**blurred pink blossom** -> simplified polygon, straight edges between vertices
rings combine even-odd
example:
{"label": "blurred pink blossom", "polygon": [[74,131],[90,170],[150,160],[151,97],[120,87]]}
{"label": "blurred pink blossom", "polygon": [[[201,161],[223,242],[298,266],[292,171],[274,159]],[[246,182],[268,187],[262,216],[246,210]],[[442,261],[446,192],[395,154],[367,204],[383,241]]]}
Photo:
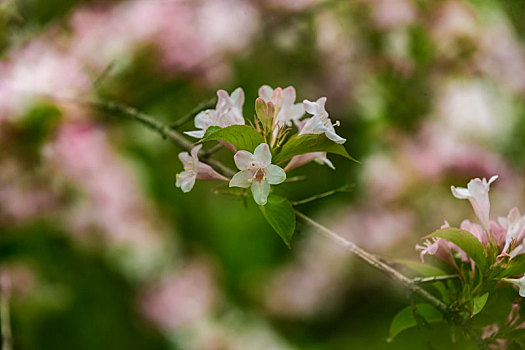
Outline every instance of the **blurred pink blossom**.
{"label": "blurred pink blossom", "polygon": [[55,138],[46,148],[46,157],[57,173],[62,175],[79,189],[83,195],[70,205],[71,211],[66,218],[74,233],[100,233],[110,246],[114,245],[130,249],[133,255],[130,259],[138,265],[147,263],[143,259],[149,261],[160,257],[166,248],[161,239],[161,221],[155,218],[143,197],[136,179],[124,162],[111,148],[104,130],[89,121],[63,123],[58,130]]}
{"label": "blurred pink blossom", "polygon": [[66,99],[76,97],[80,94],[87,92],[91,87],[91,83],[80,62],[66,51],[56,46],[49,38],[38,38],[18,50],[11,52],[9,56],[4,62],[0,62],[0,74],[2,78],[0,82],[0,119],[19,114],[37,98],[56,98],[59,104],[61,99]]}
{"label": "blurred pink blossom", "polygon": [[416,17],[416,10],[410,0],[373,0],[367,1],[372,8],[372,21],[378,28],[389,29],[409,24],[415,21]]}
{"label": "blurred pink blossom", "polygon": [[177,272],[165,277],[156,284],[147,287],[142,296],[140,302],[140,307],[145,316],[165,331],[171,331],[185,325],[200,321],[210,313],[216,301],[217,295],[216,287],[212,277],[212,272],[210,266],[206,263],[202,261],[193,261]]}

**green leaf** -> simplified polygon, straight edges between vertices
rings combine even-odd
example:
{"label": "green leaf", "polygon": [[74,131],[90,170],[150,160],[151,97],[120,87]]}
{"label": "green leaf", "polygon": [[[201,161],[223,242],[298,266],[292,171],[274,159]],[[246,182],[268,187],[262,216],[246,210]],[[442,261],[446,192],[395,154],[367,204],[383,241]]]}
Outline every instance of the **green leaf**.
{"label": "green leaf", "polygon": [[489,295],[488,291],[487,293],[484,294],[480,296],[474,297],[472,301],[472,311],[473,315],[475,315],[479,313],[485,306],[487,302]]}
{"label": "green leaf", "polygon": [[208,138],[207,137],[221,129],[223,129],[219,126],[209,126],[206,130],[204,135],[203,138],[204,139]]}
{"label": "green leaf", "polygon": [[294,135],[283,145],[281,150],[274,158],[273,162],[276,163],[286,160],[296,155],[313,152],[327,152],[337,154],[352,160],[357,161],[349,155],[343,145],[334,142],[330,140],[323,134],[305,134],[303,135]]}
{"label": "green leaf", "polygon": [[282,239],[289,248],[291,239],[295,230],[296,220],[293,208],[290,202],[286,199],[282,197],[271,194],[270,195],[265,206],[258,206],[266,220]]}
{"label": "green leaf", "polygon": [[412,270],[422,277],[443,276],[448,274],[440,269],[432,265],[410,260],[401,259],[397,259],[393,262],[403,265]]}
{"label": "green leaf", "polygon": [[501,277],[506,277],[515,275],[520,274],[525,272],[525,254],[521,254],[511,259],[508,265],[503,272],[502,271]]}
{"label": "green leaf", "polygon": [[471,233],[467,231],[456,228],[450,227],[444,229],[438,230],[428,236],[430,237],[443,238],[455,244],[467,253],[482,271],[486,268],[487,260],[485,254],[484,248],[481,242]]}
{"label": "green leaf", "polygon": [[[410,328],[414,327],[418,325],[418,319],[427,323],[435,323],[443,321],[443,317],[441,313],[429,304],[416,304],[414,307],[410,306],[405,308],[398,313],[394,318],[390,326],[390,333],[389,341],[393,340],[398,334]],[[418,318],[413,314],[417,311]]]}
{"label": "green leaf", "polygon": [[214,127],[210,132],[206,131],[205,137],[199,142],[216,141],[224,141],[233,144],[237,149],[252,152],[260,144],[265,142],[263,136],[259,134],[256,130],[249,126],[245,125],[234,125],[223,128]]}

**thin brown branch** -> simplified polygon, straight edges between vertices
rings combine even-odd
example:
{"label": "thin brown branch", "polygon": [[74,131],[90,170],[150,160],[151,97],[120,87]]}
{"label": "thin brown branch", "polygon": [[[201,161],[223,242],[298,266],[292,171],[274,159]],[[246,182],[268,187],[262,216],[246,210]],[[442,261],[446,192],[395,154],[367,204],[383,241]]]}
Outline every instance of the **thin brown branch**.
{"label": "thin brown branch", "polygon": [[[119,103],[95,100],[85,102],[92,107],[108,113],[112,113],[125,116],[135,120],[149,128],[159,133],[163,138],[167,138],[185,150],[189,151],[195,146],[183,136],[183,135],[169,126],[144,113],[141,112],[136,109]],[[235,172],[221,163],[213,159],[207,157],[205,153],[202,150],[199,154],[199,158],[203,157],[201,160],[209,165],[224,176],[229,177],[233,176]]]}

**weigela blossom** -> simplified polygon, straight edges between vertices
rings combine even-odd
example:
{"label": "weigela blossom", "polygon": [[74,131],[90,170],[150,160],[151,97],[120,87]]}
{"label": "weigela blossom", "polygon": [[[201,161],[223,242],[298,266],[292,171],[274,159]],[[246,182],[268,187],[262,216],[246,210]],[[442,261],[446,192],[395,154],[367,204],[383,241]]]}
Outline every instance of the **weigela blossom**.
{"label": "weigela blossom", "polygon": [[499,176],[492,176],[488,182],[485,178],[481,179],[477,178],[472,180],[468,183],[467,188],[457,188],[451,185],[451,189],[454,196],[459,199],[468,199],[481,223],[486,230],[489,230],[489,219],[490,207],[489,194],[490,184],[496,180]]}
{"label": "weigela blossom", "polygon": [[523,239],[525,228],[525,217],[522,217],[518,209],[514,207],[509,213],[507,217],[502,217],[498,218],[498,221],[502,227],[506,229],[505,245],[502,251],[503,254],[508,253],[509,248],[511,248],[511,243],[516,243]]}
{"label": "weigela blossom", "polygon": [[198,145],[191,150],[191,155],[187,152],[181,152],[178,156],[184,167],[184,171],[176,175],[176,186],[186,193],[192,190],[195,183],[196,179],[207,180],[215,180],[228,181],[228,179],[215,171],[208,165],[199,161],[197,154],[202,147],[202,145]]}
{"label": "weigela blossom", "polygon": [[255,201],[259,205],[265,205],[270,191],[270,185],[280,184],[286,179],[286,175],[283,169],[276,165],[271,164],[272,156],[268,144],[262,143],[255,149],[253,154],[247,151],[242,150],[237,152],[234,157],[234,161],[240,172],[236,173],[230,181],[229,187],[237,187],[246,188],[250,187]]}
{"label": "weigela blossom", "polygon": [[277,111],[274,123],[276,127],[288,126],[292,126],[292,122],[296,122],[303,116],[305,111],[302,103],[295,103],[296,97],[296,92],[294,87],[290,86],[284,89],[280,88],[272,89],[269,85],[264,85],[259,88],[259,96],[266,102],[272,102]]}
{"label": "weigela blossom", "polygon": [[194,121],[195,125],[199,130],[184,132],[188,135],[197,138],[202,138],[204,135],[208,127],[213,126],[225,127],[233,125],[244,125],[245,121],[242,112],[242,108],[244,101],[244,92],[242,88],[238,88],[229,95],[226,91],[221,89],[217,91],[218,101],[215,109],[204,110],[197,114]]}
{"label": "weigela blossom", "polygon": [[[315,103],[308,100],[304,100],[303,103],[306,112],[314,116],[308,119],[307,119],[301,131],[302,134],[313,134],[324,133],[327,138],[339,144],[344,144],[347,140],[336,134],[334,127],[325,108],[325,104],[327,99],[326,97],[321,97]],[[339,126],[339,123],[334,124]]]}

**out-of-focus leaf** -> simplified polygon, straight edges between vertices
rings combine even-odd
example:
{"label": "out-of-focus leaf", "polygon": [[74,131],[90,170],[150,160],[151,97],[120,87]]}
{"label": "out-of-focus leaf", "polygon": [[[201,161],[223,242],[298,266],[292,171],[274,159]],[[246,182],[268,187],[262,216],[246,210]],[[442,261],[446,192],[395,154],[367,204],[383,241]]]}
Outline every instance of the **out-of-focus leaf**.
{"label": "out-of-focus leaf", "polygon": [[302,135],[294,135],[283,145],[281,150],[274,158],[274,164],[288,159],[296,155],[313,152],[327,152],[337,154],[354,161],[357,161],[349,155],[343,145],[334,142],[330,140],[323,134],[306,134]]}
{"label": "out-of-focus leaf", "polygon": [[389,337],[390,342],[400,333],[410,328],[414,327],[419,323],[415,316],[413,312],[417,312],[418,318],[422,318],[426,323],[435,323],[443,321],[443,317],[441,313],[429,304],[416,304],[415,309],[411,306],[407,307],[402,310],[396,315],[392,321],[390,328]]}
{"label": "out-of-focus leaf", "polygon": [[501,277],[506,277],[515,275],[520,274],[525,272],[525,254],[520,254],[515,257],[511,260],[510,261],[508,267],[502,272]]}
{"label": "out-of-focus leaf", "polygon": [[397,259],[393,262],[401,264],[412,270],[422,277],[426,277],[439,276],[447,275],[447,273],[440,269],[432,265],[410,260],[401,259]]}
{"label": "out-of-focus leaf", "polygon": [[256,130],[249,126],[245,125],[234,125],[223,128],[213,128],[208,134],[208,129],[205,136],[200,142],[215,141],[224,141],[233,144],[237,149],[252,152],[259,144],[264,143],[264,138]]}
{"label": "out-of-focus leaf", "polygon": [[487,293],[483,294],[483,295],[475,297],[472,302],[473,306],[472,310],[473,314],[474,315],[478,314],[485,306],[487,302],[489,295],[488,291]]}
{"label": "out-of-focus leaf", "polygon": [[487,260],[485,254],[484,248],[481,242],[471,233],[467,231],[456,228],[450,227],[449,228],[441,229],[436,231],[428,237],[432,237],[445,239],[455,244],[467,253],[482,271],[486,268]]}
{"label": "out-of-focus leaf", "polygon": [[292,205],[288,200],[282,197],[271,194],[268,198],[266,205],[259,207],[266,220],[283,240],[288,247],[290,247],[290,242],[295,230],[296,220]]}

